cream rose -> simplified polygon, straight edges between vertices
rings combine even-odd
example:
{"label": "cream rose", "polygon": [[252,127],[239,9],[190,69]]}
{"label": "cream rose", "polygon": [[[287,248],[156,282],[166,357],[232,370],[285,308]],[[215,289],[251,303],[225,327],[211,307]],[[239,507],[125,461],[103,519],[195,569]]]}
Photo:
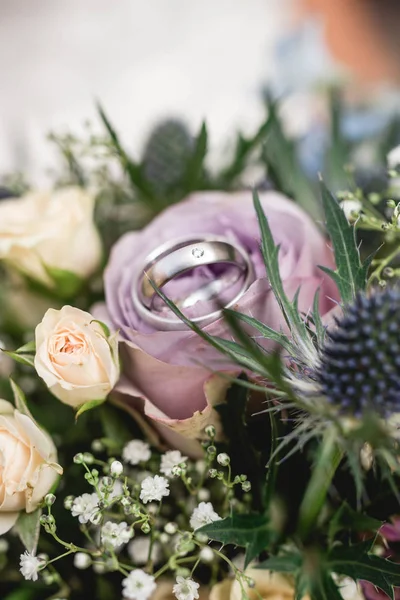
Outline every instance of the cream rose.
{"label": "cream rose", "polygon": [[22,197],[3,200],[0,204],[0,258],[20,271],[50,287],[56,285],[48,270],[57,269],[71,272],[82,278],[89,276],[99,267],[102,254],[100,236],[93,222],[94,198],[91,194],[77,187],[69,187],[53,192],[31,192]]}
{"label": "cream rose", "polygon": [[30,416],[23,414],[15,409],[13,405],[4,400],[0,400],[0,535],[4,534],[15,524],[20,511],[24,510],[28,513],[34,511],[45,495],[50,491],[62,469],[56,462],[57,458],[56,449],[50,437],[40,429]]}
{"label": "cream rose", "polygon": [[[244,586],[249,600],[294,600],[295,596],[295,592],[293,582],[289,579],[278,573],[260,569],[248,568],[244,574],[254,580],[255,586],[251,588],[246,585]],[[242,600],[242,593],[240,584],[237,580],[227,579],[213,587],[210,593],[210,600]],[[310,600],[307,595],[303,600]]]}
{"label": "cream rose", "polygon": [[78,407],[88,401],[104,400],[119,378],[118,344],[116,335],[109,336],[106,331],[106,327],[94,320],[92,314],[70,306],[64,306],[61,310],[49,309],[46,313],[42,321],[36,328],[35,336],[36,343],[35,367],[38,374],[45,382],[52,393],[63,402],[74,407]]}

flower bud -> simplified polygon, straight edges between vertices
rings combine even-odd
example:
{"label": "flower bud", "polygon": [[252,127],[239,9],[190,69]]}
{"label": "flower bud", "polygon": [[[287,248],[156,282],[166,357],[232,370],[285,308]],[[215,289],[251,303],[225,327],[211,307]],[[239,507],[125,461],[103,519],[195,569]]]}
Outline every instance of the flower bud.
{"label": "flower bud", "polygon": [[164,527],[165,532],[170,535],[174,535],[177,531],[177,524],[173,522],[168,522]]}
{"label": "flower bud", "polygon": [[214,553],[210,547],[206,546],[201,549],[200,554],[199,556],[201,561],[205,563],[209,563],[213,562],[214,558]]}
{"label": "flower bud", "polygon": [[217,455],[217,462],[222,466],[228,466],[230,463],[230,457],[225,453],[221,453]]}
{"label": "flower bud", "polygon": [[73,504],[74,498],[75,500],[74,496],[70,495],[66,497],[64,501],[64,508],[68,510],[71,510]]}
{"label": "flower bud", "polygon": [[245,492],[249,492],[251,489],[251,483],[248,481],[246,481],[242,483],[242,490]]}
{"label": "flower bud", "polygon": [[141,527],[141,531],[146,534],[150,533],[151,529],[151,527],[148,522],[144,522]]}
{"label": "flower bud", "polygon": [[74,566],[79,569],[83,570],[88,568],[91,564],[91,558],[88,554],[81,552],[79,552],[75,554],[74,559]]}
{"label": "flower bud", "polygon": [[56,499],[56,497],[54,494],[50,493],[45,496],[45,505],[49,507],[53,505]]}
{"label": "flower bud", "polygon": [[211,425],[209,425],[205,428],[205,432],[208,437],[212,439],[215,437],[216,433],[216,431],[215,426]]}
{"label": "flower bud", "polygon": [[112,462],[110,466],[110,471],[111,475],[115,477],[119,477],[122,474],[123,470],[123,466],[121,462],[116,460]]}

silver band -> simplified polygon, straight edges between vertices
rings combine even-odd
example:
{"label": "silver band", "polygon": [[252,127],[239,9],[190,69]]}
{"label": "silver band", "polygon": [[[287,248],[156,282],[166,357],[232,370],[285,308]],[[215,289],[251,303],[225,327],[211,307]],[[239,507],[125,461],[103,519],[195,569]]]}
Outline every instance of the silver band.
{"label": "silver band", "polygon": [[[236,285],[233,296],[224,299],[223,306],[228,307],[238,302],[249,286],[254,280],[254,273],[252,263],[246,251],[240,246],[228,239],[218,236],[203,235],[182,238],[173,242],[167,242],[156,249],[147,257],[143,271],[134,279],[132,287],[132,300],[135,308],[141,318],[156,329],[161,330],[179,330],[187,327],[174,315],[166,317],[161,314],[157,308],[156,303],[159,298],[151,285],[150,280],[154,282],[160,289],[170,281],[186,272],[202,266],[220,264],[226,264],[231,266],[226,273],[191,293],[183,299],[170,299],[181,309],[186,308],[201,300],[205,301],[215,299],[221,294],[228,291],[241,280],[239,292]],[[217,319],[221,313],[221,309],[193,318],[193,321],[202,326]]]}

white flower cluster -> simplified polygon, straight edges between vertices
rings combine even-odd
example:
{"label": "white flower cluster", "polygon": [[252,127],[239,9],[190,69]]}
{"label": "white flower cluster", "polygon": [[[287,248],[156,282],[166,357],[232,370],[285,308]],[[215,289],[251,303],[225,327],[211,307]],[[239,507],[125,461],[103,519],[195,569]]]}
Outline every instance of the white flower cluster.
{"label": "white flower cluster", "polygon": [[110,548],[117,548],[124,544],[128,543],[134,534],[132,528],[130,528],[126,522],[116,523],[109,521],[107,521],[101,529],[101,540],[105,547]]}

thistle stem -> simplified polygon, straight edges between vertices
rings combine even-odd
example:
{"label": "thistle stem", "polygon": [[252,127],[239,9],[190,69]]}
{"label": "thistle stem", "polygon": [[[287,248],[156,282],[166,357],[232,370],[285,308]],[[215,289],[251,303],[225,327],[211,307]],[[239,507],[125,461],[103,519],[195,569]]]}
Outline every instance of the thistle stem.
{"label": "thistle stem", "polygon": [[343,456],[343,452],[338,446],[336,433],[334,428],[328,430],[323,439],[321,449],[314,467],[300,507],[297,532],[302,540],[306,539],[315,525],[319,515],[324,505],[328,491],[335,473],[340,463]]}

